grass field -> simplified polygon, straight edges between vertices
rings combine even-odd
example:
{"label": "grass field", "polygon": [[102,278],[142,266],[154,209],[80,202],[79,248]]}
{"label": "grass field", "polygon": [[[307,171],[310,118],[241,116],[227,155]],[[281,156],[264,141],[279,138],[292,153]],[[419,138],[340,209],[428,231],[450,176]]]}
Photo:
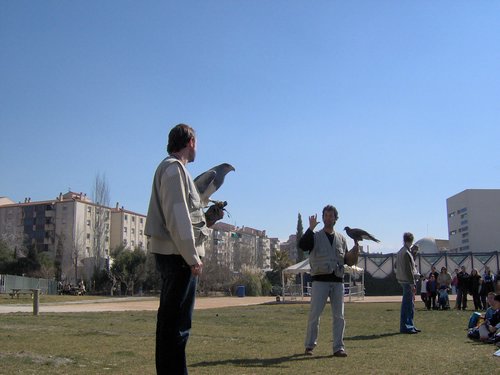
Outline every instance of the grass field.
{"label": "grass field", "polygon": [[[399,303],[352,303],[346,305],[346,322],[345,343],[349,358],[332,358],[330,307],[326,306],[321,323],[319,344],[312,358],[302,355],[308,304],[283,304],[201,310],[195,311],[192,334],[188,346],[188,359],[190,374],[310,374],[336,373],[341,374],[452,374],[460,373],[481,374],[499,373],[500,358],[492,356],[495,346],[476,343],[467,339],[465,328],[471,311],[425,311],[420,304],[416,313],[416,321],[423,332],[417,335],[399,335]],[[122,312],[118,313],[78,313],[33,315],[29,314],[0,314],[0,374],[154,374],[155,312]]]}

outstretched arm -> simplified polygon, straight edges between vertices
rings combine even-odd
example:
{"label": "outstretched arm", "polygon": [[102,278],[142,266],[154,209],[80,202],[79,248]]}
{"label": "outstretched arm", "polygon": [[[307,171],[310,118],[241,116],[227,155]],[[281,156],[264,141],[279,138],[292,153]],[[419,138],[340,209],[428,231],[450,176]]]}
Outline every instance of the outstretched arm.
{"label": "outstretched arm", "polygon": [[299,240],[299,248],[305,251],[309,252],[313,250],[314,246],[314,229],[317,225],[318,224],[317,219],[317,215],[313,215],[309,217],[309,227],[304,234]]}

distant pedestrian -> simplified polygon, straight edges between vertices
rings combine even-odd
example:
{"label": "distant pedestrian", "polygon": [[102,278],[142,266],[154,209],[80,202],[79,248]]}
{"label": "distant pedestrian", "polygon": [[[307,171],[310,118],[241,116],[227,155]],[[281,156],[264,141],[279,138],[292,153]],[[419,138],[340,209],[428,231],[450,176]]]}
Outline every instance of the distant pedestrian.
{"label": "distant pedestrian", "polygon": [[494,292],[495,288],[495,277],[491,270],[487,265],[485,269],[483,276],[482,276],[484,284],[484,288],[485,288],[484,292],[487,296],[489,292]]}
{"label": "distant pedestrian", "polygon": [[411,249],[414,239],[413,233],[406,232],[403,236],[404,245],[397,254],[396,263],[396,277],[403,289],[403,293],[401,309],[400,324],[400,333],[415,334],[421,331],[417,328],[414,326],[414,296],[416,292],[415,277],[417,273],[415,264]]}
{"label": "distant pedestrian", "polygon": [[465,266],[461,266],[461,271],[457,275],[457,291],[456,308],[459,309],[466,310],[467,306],[467,295],[468,293],[470,280],[469,279],[470,275],[466,271]]}
{"label": "distant pedestrian", "polygon": [[429,280],[432,274],[433,275],[434,275],[436,282],[439,276],[439,272],[437,272],[437,270],[435,266],[432,266],[431,268],[431,272],[429,274]]}
{"label": "distant pedestrian", "polygon": [[437,309],[436,302],[438,288],[436,279],[433,273],[431,273],[427,284],[428,300],[427,309],[430,310],[432,306],[433,311]]}
{"label": "distant pedestrian", "polygon": [[[452,290],[452,294],[457,294],[458,277],[459,269],[455,269],[453,274],[451,284]],[[455,306],[456,308],[456,305]]]}
{"label": "distant pedestrian", "polygon": [[440,288],[442,286],[446,286],[446,288],[450,288],[451,286],[452,279],[451,274],[448,273],[446,267],[441,267],[441,271],[437,277],[436,279],[438,284],[438,288]]}
{"label": "distant pedestrian", "polygon": [[421,299],[425,306],[427,307],[428,302],[428,298],[427,285],[428,281],[424,275],[421,275],[420,278],[420,285],[421,283],[420,289],[420,293]]}
{"label": "distant pedestrian", "polygon": [[[443,286],[446,290],[446,304],[445,309],[449,309],[450,308],[449,303],[449,299],[448,295],[451,290],[452,278],[451,274],[447,271],[447,268],[443,266],[442,268],[441,266],[441,271],[437,279],[438,289],[438,293],[439,295],[439,290],[443,290]],[[444,293],[442,293],[443,295],[444,297]]]}
{"label": "distant pedestrian", "polygon": [[474,308],[477,311],[482,310],[482,305],[479,294],[480,292],[481,281],[481,277],[478,273],[478,271],[474,268],[473,268],[469,277],[469,291],[473,298]]}

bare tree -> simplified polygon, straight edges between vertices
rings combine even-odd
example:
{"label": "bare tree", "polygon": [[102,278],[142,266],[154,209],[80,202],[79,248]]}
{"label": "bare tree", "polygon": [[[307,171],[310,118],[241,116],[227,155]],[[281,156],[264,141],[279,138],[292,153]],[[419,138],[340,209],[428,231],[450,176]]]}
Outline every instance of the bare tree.
{"label": "bare tree", "polygon": [[76,225],[74,233],[73,242],[71,246],[72,253],[71,254],[72,264],[74,268],[74,273],[75,283],[78,283],[78,266],[80,265],[80,261],[84,258],[85,252],[85,235],[84,231],[78,223],[75,223]]}
{"label": "bare tree", "polygon": [[103,269],[105,265],[104,261],[108,256],[106,252],[107,237],[109,232],[110,214],[109,208],[110,200],[110,196],[108,184],[104,174],[97,173],[94,180],[94,184],[92,194],[92,199],[96,206],[94,211],[93,230],[93,246],[91,247],[92,255],[94,262],[95,272]]}

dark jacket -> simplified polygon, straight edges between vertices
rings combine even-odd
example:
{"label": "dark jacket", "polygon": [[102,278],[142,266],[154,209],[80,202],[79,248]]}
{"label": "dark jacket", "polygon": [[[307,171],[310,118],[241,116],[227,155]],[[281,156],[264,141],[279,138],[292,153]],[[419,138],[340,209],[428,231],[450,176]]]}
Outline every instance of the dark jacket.
{"label": "dark jacket", "polygon": [[470,275],[466,272],[462,272],[462,271],[458,273],[457,278],[458,279],[457,288],[465,291],[469,289],[470,287],[469,282],[470,284]]}
{"label": "dark jacket", "polygon": [[479,292],[479,281],[481,278],[482,277],[477,274],[475,275],[470,275],[469,278],[469,292],[472,294],[478,294]]}

